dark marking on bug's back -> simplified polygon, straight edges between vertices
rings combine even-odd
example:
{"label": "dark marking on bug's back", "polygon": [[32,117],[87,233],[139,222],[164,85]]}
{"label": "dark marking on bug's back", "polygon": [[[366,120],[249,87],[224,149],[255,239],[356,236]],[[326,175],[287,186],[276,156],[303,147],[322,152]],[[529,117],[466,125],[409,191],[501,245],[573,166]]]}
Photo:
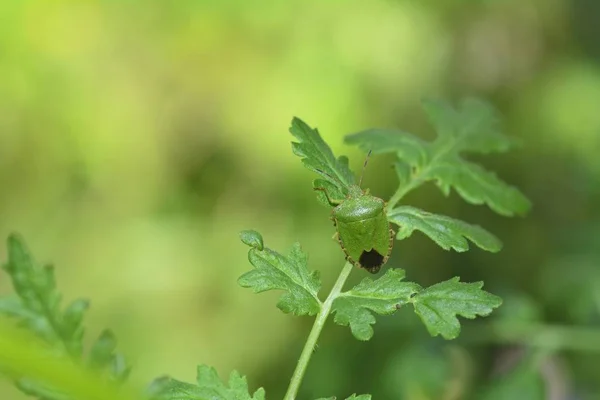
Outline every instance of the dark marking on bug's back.
{"label": "dark marking on bug's back", "polygon": [[368,251],[363,251],[359,258],[359,264],[373,274],[377,273],[382,265],[384,260],[384,256],[382,255],[374,249]]}

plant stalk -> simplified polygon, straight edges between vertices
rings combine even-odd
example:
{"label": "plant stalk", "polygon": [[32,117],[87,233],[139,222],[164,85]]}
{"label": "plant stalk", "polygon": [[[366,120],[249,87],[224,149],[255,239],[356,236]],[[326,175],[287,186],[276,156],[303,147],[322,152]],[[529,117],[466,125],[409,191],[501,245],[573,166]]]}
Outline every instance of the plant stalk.
{"label": "plant stalk", "polygon": [[454,148],[456,144],[450,143],[439,149],[436,155],[429,160],[426,165],[412,173],[407,182],[401,184],[397,191],[393,195],[388,202],[389,209],[392,209],[405,195],[425,182],[429,177],[431,170],[431,166],[435,164],[436,161],[444,156]]}
{"label": "plant stalk", "polygon": [[300,386],[316,344],[327,319],[330,313],[333,302],[339,295],[346,281],[354,266],[347,261],[341,272],[327,298],[323,303],[319,312],[316,317],[315,321],[302,351],[296,367],[291,379],[290,384],[283,400],[295,400]]}
{"label": "plant stalk", "polygon": [[412,179],[406,184],[399,187],[399,188],[390,199],[388,202],[388,209],[393,209],[398,202],[408,193],[423,183],[423,180],[416,178],[418,179]]}

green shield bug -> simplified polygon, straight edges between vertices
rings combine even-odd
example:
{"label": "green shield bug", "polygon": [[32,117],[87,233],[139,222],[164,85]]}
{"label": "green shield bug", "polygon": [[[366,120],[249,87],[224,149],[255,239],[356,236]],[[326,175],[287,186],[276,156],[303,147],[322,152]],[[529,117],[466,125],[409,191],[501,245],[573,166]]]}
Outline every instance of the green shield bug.
{"label": "green shield bug", "polygon": [[[394,239],[394,233],[387,219],[385,202],[381,199],[370,194],[368,190],[361,190],[362,174],[358,185],[353,185],[348,188],[348,193],[344,199],[335,199],[330,197],[325,188],[317,186],[313,189],[323,191],[330,205],[334,206],[331,218],[336,228],[335,238],[337,239],[348,261],[359,267],[363,268],[373,274],[377,273],[388,260],[392,250]],[[370,151],[363,167],[363,174],[367,163]]]}

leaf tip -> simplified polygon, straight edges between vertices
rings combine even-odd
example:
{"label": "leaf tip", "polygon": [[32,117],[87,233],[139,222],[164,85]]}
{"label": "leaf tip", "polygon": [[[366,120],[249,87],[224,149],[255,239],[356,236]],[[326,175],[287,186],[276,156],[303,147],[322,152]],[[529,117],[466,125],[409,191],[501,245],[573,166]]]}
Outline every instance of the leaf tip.
{"label": "leaf tip", "polygon": [[503,304],[503,300],[501,297],[488,292],[490,301],[490,307],[493,309],[499,308]]}
{"label": "leaf tip", "polygon": [[21,234],[12,231],[7,238],[7,244],[8,260],[2,267],[9,273],[13,272],[17,269],[24,268],[30,268],[33,261],[33,258],[30,253],[24,238]]}
{"label": "leaf tip", "polygon": [[261,234],[256,231],[252,230],[243,230],[240,234],[240,238],[243,243],[247,245],[260,251],[264,249],[263,239]]}
{"label": "leaf tip", "polygon": [[486,242],[478,244],[479,247],[484,250],[493,253],[497,253],[502,250],[503,246],[504,248],[504,243],[496,236],[486,231],[488,234],[489,240]]}
{"label": "leaf tip", "polygon": [[357,340],[365,342],[370,340],[374,335],[374,331],[371,329],[372,330],[368,333],[360,334],[356,334],[353,332],[352,331],[353,335]]}
{"label": "leaf tip", "polygon": [[7,240],[9,244],[10,243],[20,243],[24,242],[23,238],[21,234],[17,232],[11,232],[8,236]]}
{"label": "leaf tip", "polygon": [[533,206],[533,205],[532,201],[523,194],[521,200],[521,204],[518,211],[518,215],[520,216],[524,216],[528,214],[531,210]]}
{"label": "leaf tip", "polygon": [[294,116],[292,119],[290,126],[289,131],[292,135],[296,136],[296,131],[298,130],[305,131],[303,130],[308,130],[312,129],[308,126],[308,124],[298,117]]}
{"label": "leaf tip", "polygon": [[24,237],[19,233],[15,232],[11,232],[7,239],[7,245],[10,252],[14,251],[18,251],[22,253],[28,253],[27,245],[26,245]]}

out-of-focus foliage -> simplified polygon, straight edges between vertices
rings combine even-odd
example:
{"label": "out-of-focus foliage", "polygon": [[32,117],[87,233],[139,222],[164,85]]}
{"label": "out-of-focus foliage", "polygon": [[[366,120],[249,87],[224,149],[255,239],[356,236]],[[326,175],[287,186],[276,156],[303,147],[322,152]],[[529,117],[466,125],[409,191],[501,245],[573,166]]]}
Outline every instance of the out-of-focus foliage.
{"label": "out-of-focus foliage", "polygon": [[[135,391],[128,387],[116,387],[113,382],[109,382],[104,379],[99,379],[99,375],[89,370],[82,369],[80,365],[75,364],[69,358],[50,353],[47,345],[33,336],[13,326],[5,318],[0,323],[0,363],[3,375],[14,378],[21,389],[33,397],[25,397],[21,394],[22,398],[49,400],[89,399],[94,400],[140,400],[139,391]],[[54,391],[48,387],[41,387],[37,382],[54,382],[52,386],[62,388],[60,392]],[[20,379],[26,375],[30,380]],[[10,369],[6,369],[6,365],[10,365]]]}
{"label": "out-of-focus foliage", "polygon": [[[276,290],[285,291],[276,305],[283,311],[297,316],[318,314],[284,398],[296,398],[304,373],[328,315],[334,311],[336,323],[350,327],[352,334],[359,340],[369,340],[373,335],[374,314],[392,315],[402,306],[410,302],[432,336],[442,335],[446,339],[455,339],[461,330],[457,315],[472,319],[478,315],[485,316],[501,305],[501,298],[481,290],[482,283],[461,283],[458,278],[435,284],[425,289],[413,282],[402,282],[406,273],[400,269],[390,269],[376,281],[366,278],[349,291],[341,292],[354,264],[348,257],[336,283],[324,302],[317,297],[321,284],[318,271],[309,272],[306,253],[295,243],[288,257],[264,247],[264,240],[257,231],[245,230],[240,233],[240,240],[250,247],[247,258],[254,268],[240,277],[237,282],[243,287],[252,288],[255,293]],[[60,309],[61,296],[56,288],[53,266],[39,268],[24,243],[16,234],[8,238],[8,261],[4,267],[12,281],[17,297],[4,299],[0,304],[0,309],[8,315],[19,319],[20,324],[47,341],[50,349],[61,357],[68,357],[81,364],[83,329],[82,318],[88,302],[76,299],[63,314]],[[292,142],[294,153],[302,157],[303,164],[326,179],[334,193],[348,197],[340,199],[340,208],[353,201],[349,214],[362,207],[360,200],[374,198],[357,185],[349,184],[354,180],[345,157],[337,158],[317,131],[294,117],[290,131],[300,142]],[[228,388],[219,380],[217,370],[202,364],[198,368],[197,385],[173,379],[168,376],[154,380],[149,394],[152,399],[201,399],[208,398],[264,400],[265,392],[261,387],[252,397],[248,391],[247,380],[236,371],[232,373]],[[117,340],[110,331],[104,331],[91,348],[89,366],[99,372],[108,367],[111,380],[124,381],[130,373],[121,355],[113,354]],[[69,400],[72,394],[52,379],[37,382],[26,374],[18,375],[8,361],[1,367],[23,393],[45,400]],[[440,225],[431,228],[450,232],[449,237],[466,234],[458,220],[451,225]],[[384,240],[394,240],[383,205],[379,216],[384,220]],[[412,190],[426,181],[422,180],[417,184],[402,180],[396,193],[408,193],[402,185],[410,185]],[[461,137],[448,137],[444,142],[445,146],[454,146],[461,141]],[[436,169],[436,159],[444,160],[437,156],[428,162],[427,169]],[[394,133],[379,132],[378,138],[385,141],[386,135],[397,137]],[[468,128],[458,126],[448,120],[451,130],[464,130]],[[394,194],[396,201],[388,203],[393,207],[402,197]],[[478,236],[492,236],[479,228]],[[472,132],[472,140],[485,142]],[[316,182],[315,189],[327,190]],[[340,239],[345,240],[342,231],[338,229]],[[449,249],[447,243],[440,243],[442,248]],[[489,134],[484,130],[480,134]]]}
{"label": "out-of-focus foliage", "polygon": [[232,372],[226,385],[220,380],[217,372],[214,368],[202,365],[197,367],[197,385],[179,381],[169,378],[157,382],[151,393],[151,400],[203,400],[207,399],[216,400],[265,400],[265,391],[261,388],[252,394],[249,393],[247,380],[236,371]]}
{"label": "out-of-focus foliage", "polygon": [[371,129],[348,136],[346,142],[352,144],[357,144],[365,150],[371,149],[376,153],[396,153],[399,159],[396,168],[401,185],[401,190],[390,199],[391,207],[406,193],[424,182],[433,181],[447,197],[453,188],[466,201],[472,204],[484,204],[503,216],[524,215],[531,206],[529,200],[517,189],[500,180],[494,173],[487,171],[479,165],[465,160],[461,153],[480,153],[503,152],[511,148],[514,142],[499,131],[497,118],[489,105],[471,98],[463,101],[459,110],[454,110],[447,104],[437,101],[424,101],[424,107],[431,124],[435,127],[437,135],[435,140],[428,143],[406,132],[377,129]]}
{"label": "out-of-focus foliage", "polygon": [[[371,396],[369,395],[358,395],[354,394],[349,397],[345,400],[371,400]],[[335,397],[331,397],[329,398],[322,398],[317,400],[337,400],[337,398]]]}
{"label": "out-of-focus foliage", "polygon": [[[592,0],[420,1],[273,2],[209,1],[149,2],[92,0],[84,2],[58,1],[0,2],[0,216],[0,238],[15,230],[22,232],[39,254],[61,266],[56,272],[67,302],[84,295],[95,301],[88,315],[90,333],[111,325],[135,368],[131,380],[144,382],[165,372],[192,382],[197,363],[214,364],[222,377],[235,368],[247,374],[250,387],[264,386],[270,396],[282,397],[310,323],[270,310],[277,295],[255,296],[235,285],[236,278],[247,269],[246,251],[236,244],[238,231],[252,225],[277,249],[299,240],[310,255],[312,265],[323,266],[323,286],[329,286],[341,262],[337,243],[323,239],[333,234],[327,210],[315,203],[313,191],[305,184],[311,178],[289,154],[288,121],[296,114],[316,125],[336,152],[350,155],[353,171],[361,170],[362,158],[341,140],[345,134],[374,126],[424,133],[423,141],[434,137],[418,107],[422,97],[484,97],[498,107],[506,134],[523,142],[520,150],[482,162],[524,192],[535,205],[530,216],[521,220],[499,218],[483,207],[464,205],[453,193],[446,199],[434,188],[409,195],[426,210],[482,224],[505,243],[502,252],[448,253],[418,235],[396,246],[389,266],[405,268],[412,279],[425,286],[459,275],[463,281],[486,281],[486,289],[506,299],[497,316],[466,325],[459,340],[449,350],[440,338],[432,339],[409,311],[380,320],[373,340],[358,344],[332,324],[326,331],[312,359],[301,397],[317,398],[325,393],[373,393],[373,398],[456,398],[482,383],[505,382],[524,365],[551,394],[593,399],[600,397],[598,364],[600,235],[600,126],[597,109],[600,97],[599,4]],[[362,182],[381,198],[391,195],[398,178],[385,159],[372,160]],[[0,383],[0,398],[25,399],[9,385]],[[529,363],[528,348],[544,350],[537,363]],[[0,281],[0,291],[8,293],[9,281]],[[436,363],[417,362],[423,353]]]}
{"label": "out-of-focus foliage", "polygon": [[[117,382],[124,382],[129,374],[129,369],[122,354],[115,353],[116,339],[111,331],[105,329],[91,347],[89,356],[83,357],[82,341],[84,332],[82,321],[89,302],[80,298],[72,302],[62,312],[61,295],[56,286],[53,266],[49,265],[41,267],[36,263],[22,239],[16,235],[11,235],[8,239],[8,261],[2,266],[12,283],[15,296],[0,297],[0,313],[17,320],[18,325],[34,334],[46,343],[49,348],[45,350],[59,359],[68,359],[110,381]],[[62,393],[63,387],[50,387],[46,381],[38,382],[35,378],[14,368],[10,363],[0,363],[2,370],[7,372],[5,377],[9,377],[22,392],[43,400],[68,400],[74,398],[72,393]],[[23,370],[28,371],[26,366]]]}

